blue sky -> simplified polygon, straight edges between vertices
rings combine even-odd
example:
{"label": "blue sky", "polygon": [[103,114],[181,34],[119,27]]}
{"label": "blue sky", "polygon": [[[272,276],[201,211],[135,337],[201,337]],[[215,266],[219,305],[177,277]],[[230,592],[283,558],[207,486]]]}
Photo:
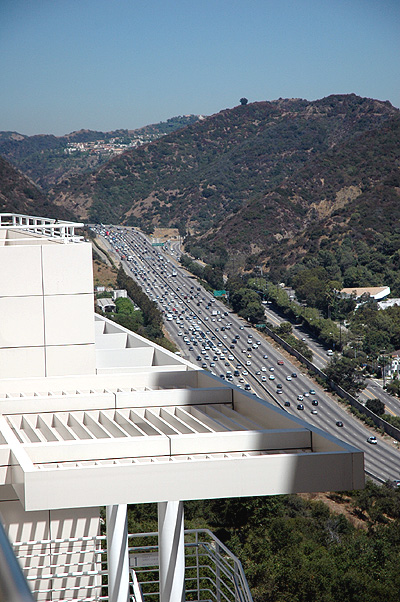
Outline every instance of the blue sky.
{"label": "blue sky", "polygon": [[83,128],[105,131],[121,128],[132,129],[184,114],[211,114],[238,104],[243,95],[251,101],[296,97],[312,100],[336,93],[353,93],[388,101],[400,108],[400,0],[202,0],[0,0],[0,130],[11,130],[26,134],[50,133],[61,135]]}

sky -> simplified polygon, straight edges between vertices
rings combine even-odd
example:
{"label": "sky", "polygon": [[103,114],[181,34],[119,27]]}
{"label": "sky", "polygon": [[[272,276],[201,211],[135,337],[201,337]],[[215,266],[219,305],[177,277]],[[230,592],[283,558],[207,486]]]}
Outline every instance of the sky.
{"label": "sky", "polygon": [[16,131],[25,135],[42,134],[62,135],[81,129],[108,131],[119,129],[134,129],[179,115],[194,114],[209,115],[238,104],[242,96],[251,102],[284,98],[301,98],[313,100],[333,94],[351,93],[388,101],[400,108],[400,0],[8,0],[0,0],[0,131]]}

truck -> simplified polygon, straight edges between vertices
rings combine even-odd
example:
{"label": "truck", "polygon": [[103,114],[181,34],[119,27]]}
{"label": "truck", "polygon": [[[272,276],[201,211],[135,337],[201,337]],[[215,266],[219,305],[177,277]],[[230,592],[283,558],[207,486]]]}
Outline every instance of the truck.
{"label": "truck", "polygon": [[218,310],[214,309],[213,311],[212,309],[212,316],[215,316],[220,315],[221,312]]}

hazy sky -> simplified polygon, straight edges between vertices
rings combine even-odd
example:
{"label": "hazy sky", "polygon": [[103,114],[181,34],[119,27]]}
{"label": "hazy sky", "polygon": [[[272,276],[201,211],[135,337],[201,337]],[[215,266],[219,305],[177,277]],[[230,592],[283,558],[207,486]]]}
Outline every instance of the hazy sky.
{"label": "hazy sky", "polygon": [[50,133],[60,135],[83,128],[107,131],[119,128],[132,129],[180,114],[211,114],[238,104],[243,95],[251,101],[271,100],[281,97],[299,97],[312,100],[336,93],[352,93],[388,101],[400,108],[400,0],[0,0],[0,130],[14,130],[25,134]]}

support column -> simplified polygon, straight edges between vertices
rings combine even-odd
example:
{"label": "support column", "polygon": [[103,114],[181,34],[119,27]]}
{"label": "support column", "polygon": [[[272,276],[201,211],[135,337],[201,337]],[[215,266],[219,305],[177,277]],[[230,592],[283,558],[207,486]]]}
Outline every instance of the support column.
{"label": "support column", "polygon": [[160,602],[183,602],[185,598],[185,584],[184,580],[185,574],[184,531],[184,523],[183,502],[180,501],[158,502],[158,524],[159,546],[159,567],[160,589]]}
{"label": "support column", "polygon": [[128,546],[127,511],[127,504],[121,504],[119,505],[107,506],[106,511],[107,541],[108,583],[109,602],[128,602],[129,592],[129,569]]}

